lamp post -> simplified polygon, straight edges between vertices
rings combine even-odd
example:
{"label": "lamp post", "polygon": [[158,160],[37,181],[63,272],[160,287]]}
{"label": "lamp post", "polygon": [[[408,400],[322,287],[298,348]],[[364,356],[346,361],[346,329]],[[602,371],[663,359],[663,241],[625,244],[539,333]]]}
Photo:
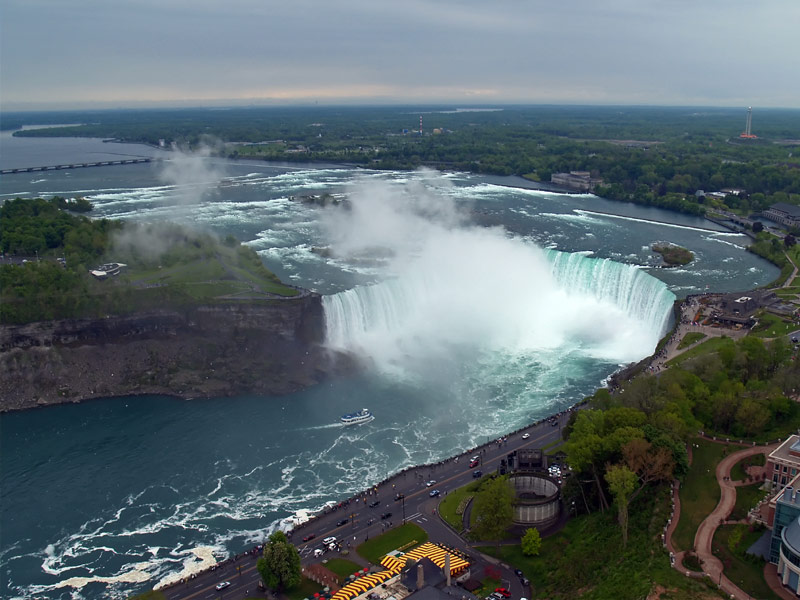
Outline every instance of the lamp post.
{"label": "lamp post", "polygon": [[401,498],[401,499],[403,518],[402,524],[405,524],[406,520],[405,509],[405,494],[403,494]]}

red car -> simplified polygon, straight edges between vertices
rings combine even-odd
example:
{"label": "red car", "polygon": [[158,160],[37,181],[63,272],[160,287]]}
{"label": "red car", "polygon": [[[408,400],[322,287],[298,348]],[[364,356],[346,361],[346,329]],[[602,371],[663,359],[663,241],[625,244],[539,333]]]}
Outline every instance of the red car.
{"label": "red car", "polygon": [[307,542],[315,538],[315,534],[309,534],[303,538],[303,542]]}
{"label": "red car", "polygon": [[495,588],[495,592],[499,594],[505,598],[510,598],[511,594],[508,589],[501,587]]}

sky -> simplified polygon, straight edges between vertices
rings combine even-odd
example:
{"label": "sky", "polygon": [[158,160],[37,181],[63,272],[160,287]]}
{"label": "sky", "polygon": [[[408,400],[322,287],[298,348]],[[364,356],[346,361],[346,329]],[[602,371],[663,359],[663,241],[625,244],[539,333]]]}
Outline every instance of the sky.
{"label": "sky", "polygon": [[166,0],[1,0],[0,5],[0,110],[207,105],[457,103],[467,105],[537,103],[800,107],[800,0]]}

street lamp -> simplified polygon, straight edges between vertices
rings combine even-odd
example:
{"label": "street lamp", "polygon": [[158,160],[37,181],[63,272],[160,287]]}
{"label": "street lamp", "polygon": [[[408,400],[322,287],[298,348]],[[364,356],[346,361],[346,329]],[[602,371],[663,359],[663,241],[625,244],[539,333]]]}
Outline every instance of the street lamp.
{"label": "street lamp", "polygon": [[402,523],[405,524],[406,520],[405,509],[405,503],[404,505],[405,499],[405,494],[403,494],[401,498],[402,509],[403,517]]}

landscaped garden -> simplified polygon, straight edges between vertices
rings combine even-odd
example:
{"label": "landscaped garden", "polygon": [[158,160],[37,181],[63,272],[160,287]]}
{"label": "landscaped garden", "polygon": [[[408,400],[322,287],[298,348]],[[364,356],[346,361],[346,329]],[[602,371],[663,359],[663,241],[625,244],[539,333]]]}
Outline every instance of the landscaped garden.
{"label": "landscaped garden", "polygon": [[746,554],[746,550],[763,534],[763,528],[754,528],[747,525],[724,525],[717,529],[712,545],[712,550],[715,556],[723,562],[725,576],[751,596],[760,600],[777,598],[765,581],[763,575],[765,560]]}
{"label": "landscaped garden", "polygon": [[388,553],[394,550],[407,551],[428,541],[428,535],[426,531],[414,523],[407,523],[394,528],[379,536],[365,542],[357,547],[356,552],[365,559],[374,564],[379,564],[381,559]]}
{"label": "landscaped garden", "polygon": [[707,441],[701,438],[691,439],[692,462],[691,467],[680,487],[681,514],[679,522],[672,536],[673,543],[678,550],[688,551],[694,547],[694,540],[697,529],[702,521],[713,511],[720,499],[720,488],[715,476],[715,470],[718,463],[730,452],[732,447],[723,444]]}

